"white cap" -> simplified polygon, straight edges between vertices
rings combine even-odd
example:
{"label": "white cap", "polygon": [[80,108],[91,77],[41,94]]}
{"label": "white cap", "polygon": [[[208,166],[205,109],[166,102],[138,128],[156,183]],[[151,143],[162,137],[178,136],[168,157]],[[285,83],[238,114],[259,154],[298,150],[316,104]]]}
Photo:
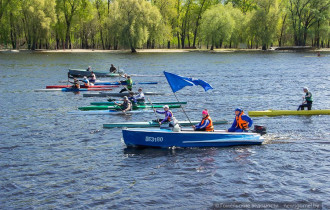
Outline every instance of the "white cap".
{"label": "white cap", "polygon": [[164,105],[163,107],[165,110],[165,108],[169,109],[169,106],[168,105]]}
{"label": "white cap", "polygon": [[307,90],[308,90],[308,87],[305,87],[302,89]]}
{"label": "white cap", "polygon": [[129,98],[126,96],[122,97],[127,100]]}

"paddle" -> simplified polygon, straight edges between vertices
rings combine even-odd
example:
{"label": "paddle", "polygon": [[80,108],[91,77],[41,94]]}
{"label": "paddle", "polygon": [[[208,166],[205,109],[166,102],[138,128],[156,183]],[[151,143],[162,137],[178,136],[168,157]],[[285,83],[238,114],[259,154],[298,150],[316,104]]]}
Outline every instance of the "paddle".
{"label": "paddle", "polygon": [[160,125],[159,119],[157,114],[151,101],[149,98],[150,97],[147,98],[152,107],[153,110],[156,116],[157,121],[159,124]]}

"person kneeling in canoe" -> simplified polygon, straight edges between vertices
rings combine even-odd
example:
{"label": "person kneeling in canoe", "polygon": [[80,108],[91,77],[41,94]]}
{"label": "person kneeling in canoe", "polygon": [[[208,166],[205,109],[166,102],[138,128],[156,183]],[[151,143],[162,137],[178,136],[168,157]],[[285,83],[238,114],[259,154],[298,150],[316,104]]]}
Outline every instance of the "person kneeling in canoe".
{"label": "person kneeling in canoe", "polygon": [[145,102],[145,98],[144,94],[141,87],[140,89],[139,87],[138,92],[138,93],[135,97],[138,102]]}
{"label": "person kneeling in canoe", "polygon": [[71,87],[73,89],[80,89],[80,87],[79,80],[76,78],[75,77],[73,82],[69,81],[69,82],[73,84]]}
{"label": "person kneeling in canoe", "polygon": [[126,87],[125,85],[124,88],[118,93],[121,93],[125,91],[132,91],[133,83],[133,82],[130,76],[126,74],[125,75],[124,77],[127,79],[124,81],[119,81],[120,84],[126,83]]}
{"label": "person kneeling in canoe", "polygon": [[135,96],[134,97],[134,92],[129,92],[129,97],[128,98],[130,102],[134,105],[138,104],[137,103],[137,100]]}
{"label": "person kneeling in canoe", "polygon": [[90,85],[90,83],[86,76],[84,76],[82,81],[85,87],[89,87]]}
{"label": "person kneeling in canoe", "polygon": [[[164,111],[157,111],[155,108],[154,111],[160,114],[165,114],[165,117],[161,122],[159,118],[159,121],[158,121],[160,125],[164,123],[168,123],[172,122],[174,117],[173,118],[173,113],[169,110],[169,106],[168,105],[164,105],[164,107],[163,105]],[[171,127],[171,124],[170,125]],[[172,126],[173,128],[173,125]]]}
{"label": "person kneeling in canoe", "polygon": [[96,76],[94,72],[92,70],[91,73],[89,77],[89,82],[94,84],[96,80]]}
{"label": "person kneeling in canoe", "polygon": [[203,109],[202,115],[203,117],[200,123],[196,125],[191,126],[193,127],[195,131],[206,131],[211,132],[209,131],[214,131],[213,123],[212,120],[209,115],[208,111],[205,109],[204,111]]}
{"label": "person kneeling in canoe", "polygon": [[123,99],[124,99],[123,103],[120,104],[116,102],[113,102],[117,105],[118,105],[122,112],[124,112],[124,113],[131,110],[132,108],[132,104],[129,100],[127,96],[124,96]]}
{"label": "person kneeling in canoe", "polygon": [[307,107],[309,111],[310,109],[311,111],[312,103],[313,103],[312,94],[308,89],[307,87],[304,87],[303,90],[306,94],[307,95],[303,96],[303,103],[298,107],[297,111],[301,110],[299,109],[304,110],[304,107]]}
{"label": "person kneeling in canoe", "polygon": [[235,114],[236,116],[232,125],[227,131],[230,132],[247,132],[252,125],[253,123],[252,119],[247,115],[245,115],[242,109],[238,108],[236,109],[235,110]]}

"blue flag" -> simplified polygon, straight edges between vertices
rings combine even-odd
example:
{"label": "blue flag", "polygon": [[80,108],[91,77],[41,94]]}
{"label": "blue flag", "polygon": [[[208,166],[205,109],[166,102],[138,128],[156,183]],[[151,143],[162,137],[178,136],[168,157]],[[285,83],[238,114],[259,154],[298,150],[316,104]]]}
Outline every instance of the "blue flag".
{"label": "blue flag", "polygon": [[213,89],[211,85],[204,81],[199,79],[193,80],[195,79],[184,77],[178,76],[178,75],[167,72],[164,71],[164,74],[171,88],[174,93],[179,90],[185,87],[186,86],[190,86],[199,85],[203,87],[205,91],[210,90],[208,89]]}

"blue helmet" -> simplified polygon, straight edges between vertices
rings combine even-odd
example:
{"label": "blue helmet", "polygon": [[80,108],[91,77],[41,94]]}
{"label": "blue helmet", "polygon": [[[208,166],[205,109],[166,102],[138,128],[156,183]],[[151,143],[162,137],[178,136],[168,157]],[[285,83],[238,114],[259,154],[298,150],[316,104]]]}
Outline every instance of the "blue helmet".
{"label": "blue helmet", "polygon": [[242,112],[243,110],[239,108],[236,108],[235,111],[237,111]]}

